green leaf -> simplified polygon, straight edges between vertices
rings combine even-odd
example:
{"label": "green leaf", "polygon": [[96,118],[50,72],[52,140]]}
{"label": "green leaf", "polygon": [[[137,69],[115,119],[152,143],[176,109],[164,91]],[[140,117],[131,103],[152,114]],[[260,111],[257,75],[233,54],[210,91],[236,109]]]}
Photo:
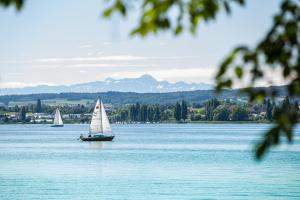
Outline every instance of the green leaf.
{"label": "green leaf", "polygon": [[183,29],[184,28],[180,25],[178,25],[175,30],[175,35],[180,35],[178,34],[182,33]]}
{"label": "green leaf", "polygon": [[241,79],[243,75],[243,71],[241,67],[239,66],[238,65],[235,69],[235,73],[238,78]]}
{"label": "green leaf", "polygon": [[102,13],[103,17],[110,17],[112,14],[114,10],[113,8],[108,8],[110,9],[106,9],[103,13],[103,15]]}
{"label": "green leaf", "polygon": [[225,10],[228,14],[231,14],[231,10],[229,5],[227,1],[225,1],[223,2]]}

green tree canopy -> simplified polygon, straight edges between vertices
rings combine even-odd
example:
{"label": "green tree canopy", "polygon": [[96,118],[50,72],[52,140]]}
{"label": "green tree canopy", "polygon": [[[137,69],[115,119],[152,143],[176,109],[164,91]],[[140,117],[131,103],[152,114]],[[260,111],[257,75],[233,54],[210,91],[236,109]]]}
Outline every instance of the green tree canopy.
{"label": "green tree canopy", "polygon": [[25,106],[22,106],[20,113],[20,120],[23,122],[25,122],[26,118],[26,111]]}
{"label": "green tree canopy", "polygon": [[229,121],[229,118],[230,112],[226,105],[219,105],[213,112],[213,120],[216,121]]}
{"label": "green tree canopy", "polygon": [[232,111],[230,115],[230,119],[233,121],[243,121],[248,120],[248,113],[246,109],[241,106],[233,106]]}
{"label": "green tree canopy", "polygon": [[188,117],[188,109],[186,101],[182,100],[181,107],[181,118],[185,121]]}
{"label": "green tree canopy", "polygon": [[211,99],[205,103],[205,113],[206,119],[212,121],[213,119],[214,113],[213,113],[215,108],[219,106],[220,104],[220,102],[215,98],[213,98]]}
{"label": "green tree canopy", "polygon": [[37,113],[41,113],[42,111],[42,106],[41,101],[39,98],[37,101],[36,107],[36,111]]}
{"label": "green tree canopy", "polygon": [[174,116],[176,120],[176,121],[180,121],[181,120],[181,116],[182,110],[181,106],[179,102],[177,102],[175,106]]}

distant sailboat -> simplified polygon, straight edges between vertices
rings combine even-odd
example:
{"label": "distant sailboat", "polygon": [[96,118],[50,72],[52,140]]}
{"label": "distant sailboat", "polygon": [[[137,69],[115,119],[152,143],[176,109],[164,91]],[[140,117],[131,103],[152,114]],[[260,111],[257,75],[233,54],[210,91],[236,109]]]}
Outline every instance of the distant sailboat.
{"label": "distant sailboat", "polygon": [[92,118],[89,131],[89,135],[86,137],[85,138],[82,134],[79,138],[83,141],[112,141],[114,137],[115,136],[111,134],[112,131],[110,125],[109,120],[105,111],[103,103],[98,99],[94,109],[94,111],[92,115]]}
{"label": "distant sailboat", "polygon": [[52,127],[63,127],[63,123],[60,112],[58,108],[56,108],[54,119]]}

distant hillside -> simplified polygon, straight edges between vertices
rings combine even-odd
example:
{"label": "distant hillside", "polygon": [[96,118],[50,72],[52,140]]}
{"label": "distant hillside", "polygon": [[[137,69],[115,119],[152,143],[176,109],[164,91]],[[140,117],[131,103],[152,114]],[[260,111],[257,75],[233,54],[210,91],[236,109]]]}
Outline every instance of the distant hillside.
{"label": "distant hillside", "polygon": [[[119,105],[132,104],[138,102],[142,103],[157,104],[161,104],[174,103],[178,101],[185,100],[189,102],[198,102],[205,101],[213,97],[217,97],[221,99],[242,99],[247,100],[247,97],[238,90],[225,90],[216,96],[215,90],[198,90],[196,91],[177,92],[163,93],[144,93],[122,92],[114,92],[92,93],[63,93],[55,94],[51,93],[43,94],[16,95],[10,95],[0,96],[0,102],[7,104],[10,102],[25,102],[36,101],[37,99],[46,100],[59,100],[76,101],[86,99],[94,101],[99,95],[105,103],[109,103],[115,105]],[[284,86],[279,86],[277,87],[272,87],[277,90],[279,95],[283,96],[286,94]]]}
{"label": "distant hillside", "polygon": [[187,83],[182,81],[175,83],[170,83],[166,81],[158,81],[149,75],[144,75],[138,78],[134,78],[116,79],[109,78],[104,81],[100,81],[78,84],[67,86],[63,85],[57,86],[41,85],[33,87],[17,88],[11,88],[1,89],[0,94],[4,95],[19,94],[29,94],[52,93],[67,93],[71,92],[82,93],[91,93],[113,91],[126,92],[149,93],[149,92],[154,93],[174,92],[181,91],[207,90],[212,89],[213,85],[202,83]]}

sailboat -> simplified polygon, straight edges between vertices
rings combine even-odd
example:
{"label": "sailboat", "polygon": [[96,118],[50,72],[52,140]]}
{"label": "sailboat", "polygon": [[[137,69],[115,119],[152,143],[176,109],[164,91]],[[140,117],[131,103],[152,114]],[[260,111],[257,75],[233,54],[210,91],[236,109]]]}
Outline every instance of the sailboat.
{"label": "sailboat", "polygon": [[82,135],[80,137],[81,140],[84,141],[112,141],[114,137],[115,136],[111,134],[112,131],[110,125],[109,120],[105,111],[103,103],[98,99],[93,112],[89,131],[89,135],[86,137]]}
{"label": "sailboat", "polygon": [[63,123],[60,112],[58,108],[56,108],[54,119],[52,127],[63,127]]}

